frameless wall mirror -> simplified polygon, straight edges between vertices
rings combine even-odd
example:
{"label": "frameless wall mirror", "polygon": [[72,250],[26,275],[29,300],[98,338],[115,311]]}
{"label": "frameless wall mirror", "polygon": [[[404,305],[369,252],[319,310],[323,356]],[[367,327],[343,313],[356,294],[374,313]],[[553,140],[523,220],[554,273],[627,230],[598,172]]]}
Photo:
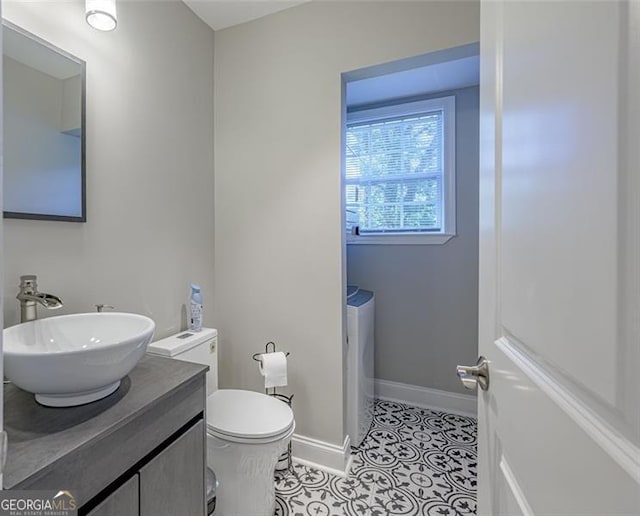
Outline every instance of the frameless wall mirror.
{"label": "frameless wall mirror", "polygon": [[85,62],[5,20],[3,21],[4,159],[3,196],[5,218],[14,218],[82,222],[86,220],[85,191]]}

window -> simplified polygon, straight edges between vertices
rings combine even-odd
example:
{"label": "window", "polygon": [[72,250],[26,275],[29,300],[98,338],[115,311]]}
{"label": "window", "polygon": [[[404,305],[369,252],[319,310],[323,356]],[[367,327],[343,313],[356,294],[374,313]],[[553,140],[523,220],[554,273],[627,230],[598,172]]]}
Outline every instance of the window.
{"label": "window", "polygon": [[348,113],[345,148],[345,192],[346,222],[358,227],[348,235],[348,243],[405,244],[444,243],[455,234],[455,97],[440,98]]}

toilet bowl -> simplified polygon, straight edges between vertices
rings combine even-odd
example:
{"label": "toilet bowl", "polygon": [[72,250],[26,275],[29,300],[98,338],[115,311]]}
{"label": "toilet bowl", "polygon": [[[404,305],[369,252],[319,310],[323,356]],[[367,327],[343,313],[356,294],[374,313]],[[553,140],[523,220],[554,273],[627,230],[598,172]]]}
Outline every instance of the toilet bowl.
{"label": "toilet bowl", "polygon": [[207,398],[207,465],[216,471],[219,484],[218,490],[216,516],[273,516],[275,508],[275,494],[274,471],[280,455],[285,451],[295,427],[292,410],[285,403],[267,395],[244,390],[219,390]]}
{"label": "toilet bowl", "polygon": [[215,516],[273,516],[275,508],[275,469],[280,455],[286,450],[295,428],[295,422],[292,410],[287,404],[271,396],[253,391],[229,389],[217,389],[217,330],[204,328],[198,333],[185,332],[150,344],[147,352],[177,359],[208,365],[206,413],[207,433],[207,466],[215,472],[218,481]]}

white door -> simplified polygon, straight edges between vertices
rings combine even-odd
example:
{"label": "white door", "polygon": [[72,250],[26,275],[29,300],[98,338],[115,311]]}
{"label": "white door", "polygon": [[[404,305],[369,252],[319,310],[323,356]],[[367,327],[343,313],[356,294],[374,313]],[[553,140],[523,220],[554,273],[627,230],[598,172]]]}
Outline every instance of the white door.
{"label": "white door", "polygon": [[606,2],[556,1],[483,1],[481,38],[480,353],[489,360],[490,386],[479,395],[479,513],[486,515],[602,515],[640,515],[640,119],[640,1]]}

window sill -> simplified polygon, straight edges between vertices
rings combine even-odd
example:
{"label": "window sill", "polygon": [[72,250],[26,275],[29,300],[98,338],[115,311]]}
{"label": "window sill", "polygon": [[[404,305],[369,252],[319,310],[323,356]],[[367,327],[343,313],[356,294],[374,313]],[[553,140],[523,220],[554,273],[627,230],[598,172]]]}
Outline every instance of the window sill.
{"label": "window sill", "polygon": [[397,235],[390,234],[382,235],[348,235],[346,241],[347,245],[355,244],[360,245],[443,245],[456,235],[454,234],[436,233],[438,234],[419,234]]}

